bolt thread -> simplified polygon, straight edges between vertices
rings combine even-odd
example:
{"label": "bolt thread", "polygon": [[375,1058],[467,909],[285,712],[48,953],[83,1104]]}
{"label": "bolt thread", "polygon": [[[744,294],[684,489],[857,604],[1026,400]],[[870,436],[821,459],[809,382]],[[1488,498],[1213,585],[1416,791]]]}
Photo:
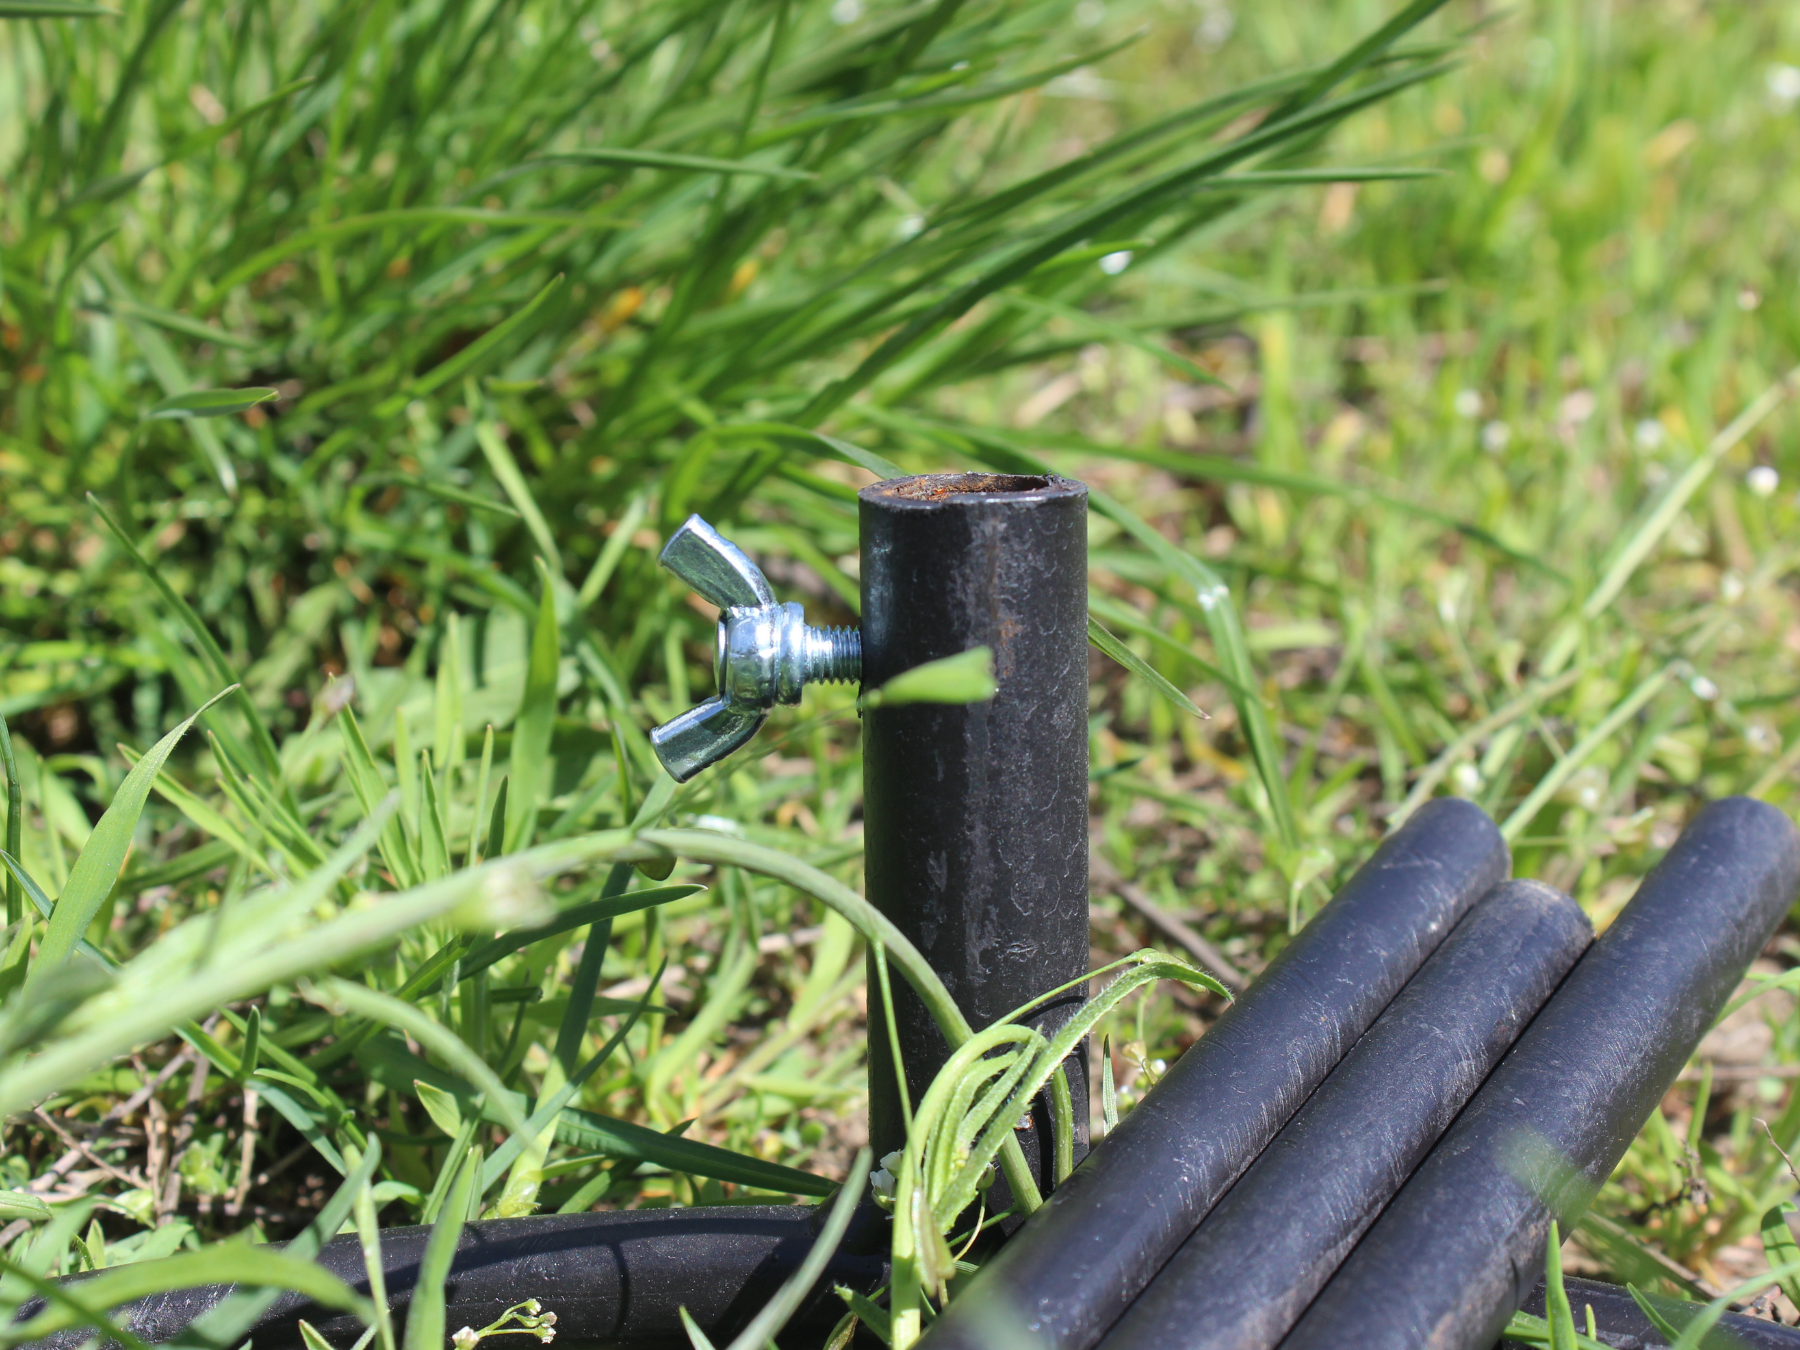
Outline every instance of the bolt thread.
{"label": "bolt thread", "polygon": [[808,626],[805,630],[805,679],[809,682],[861,682],[862,658],[860,630],[856,628],[815,628]]}

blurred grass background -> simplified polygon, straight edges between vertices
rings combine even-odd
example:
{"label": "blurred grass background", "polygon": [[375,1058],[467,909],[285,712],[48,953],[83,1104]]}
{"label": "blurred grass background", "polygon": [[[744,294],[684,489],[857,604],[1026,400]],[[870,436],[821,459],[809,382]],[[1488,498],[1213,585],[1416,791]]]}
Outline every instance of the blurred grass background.
{"label": "blurred grass background", "polygon": [[[1096,959],[1167,939],[1146,913],[1175,914],[1249,975],[1419,799],[1455,790],[1506,822],[1518,870],[1568,888],[1604,924],[1704,798],[1749,790],[1792,810],[1800,758],[1796,420],[1781,383],[1800,350],[1792,288],[1800,205],[1800,13],[1776,4],[1562,2],[1449,7],[1368,81],[1396,86],[1353,117],[1279,143],[1250,167],[1275,176],[1343,164],[1433,176],[1170,193],[1111,217],[979,296],[968,289],[1062,221],[1246,134],[1294,84],[1225,95],[1330,60],[1389,17],[1383,6],[1169,0],[955,6],[473,3],[325,6],[147,0],[116,18],[0,18],[0,708],[18,736],[23,866],[54,897],[129,765],[116,746],[148,747],[235,675],[248,692],[182,747],[87,938],[121,959],[272,878],[316,866],[303,837],[338,840],[371,806],[345,779],[334,721],[351,706],[410,817],[437,791],[450,866],[478,848],[509,756],[515,795],[498,848],[627,824],[657,788],[642,731],[710,690],[711,614],[653,567],[661,537],[694,509],[746,546],[816,624],[855,617],[855,485],[870,479],[813,428],[915,470],[1046,462],[1096,485],[1229,583],[1242,611],[1252,694],[1191,584],[1114,515],[1092,518],[1093,615],[1213,716],[1201,723],[1096,654],[1093,731]],[[833,1176],[859,1141],[861,968],[851,927],[755,871],[683,861],[676,876],[713,890],[615,918],[597,964],[573,927],[430,1006],[481,1054],[542,1090],[580,991],[607,1017],[652,993],[617,1065],[581,1089],[587,1109]],[[164,1045],[80,1079],[6,1133],[6,1183],[72,1205],[101,1199],[102,1264],[254,1225],[278,1237],[317,1211],[331,1173],[289,1114],[244,1112],[243,1085],[177,1070],[146,1098],[188,1130],[174,1161],[105,1117],[182,1052]],[[1757,1119],[1790,1151],[1800,1138],[1800,1018],[1779,990],[1737,1013],[1637,1144],[1578,1240],[1598,1269],[1700,1291],[1756,1267],[1758,1218],[1791,1184]],[[850,694],[821,690],[662,811],[856,878],[860,770]],[[385,1130],[385,1221],[426,1214],[452,1135],[398,1076],[346,1069],[346,1020],[280,984],[260,1006],[274,1044],[316,1067],[353,1129]],[[560,1152],[535,1204],[719,1202],[745,1183],[587,1148]],[[1138,1004],[1112,1031],[1126,1105],[1217,1011],[1185,992]],[[196,387],[270,386],[277,398],[230,419],[145,418],[158,401]],[[220,645],[220,663],[97,519],[92,491]],[[446,938],[422,928],[372,983],[397,990]],[[394,884],[432,878],[428,840],[395,839]],[[253,766],[292,814],[259,836]],[[114,1151],[51,1171],[95,1122]],[[526,815],[515,803],[521,762],[543,776]],[[245,1003],[211,1031],[241,1051]],[[44,1257],[49,1269],[92,1260],[93,1241]],[[1800,959],[1785,931],[1766,973]],[[560,645],[534,662],[547,611]]]}

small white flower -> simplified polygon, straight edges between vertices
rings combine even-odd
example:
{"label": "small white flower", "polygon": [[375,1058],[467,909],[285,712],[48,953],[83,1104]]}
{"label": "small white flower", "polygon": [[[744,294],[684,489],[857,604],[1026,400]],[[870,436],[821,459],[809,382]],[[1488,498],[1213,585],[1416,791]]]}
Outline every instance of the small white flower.
{"label": "small white flower", "polygon": [[1653,451],[1661,447],[1666,439],[1666,430],[1661,422],[1653,418],[1639,420],[1634,429],[1633,434],[1634,443],[1640,451]]}
{"label": "small white flower", "polygon": [[1204,49],[1215,50],[1222,46],[1231,36],[1235,28],[1235,16],[1230,8],[1222,4],[1203,5],[1203,16],[1195,31],[1195,40]]}
{"label": "small white flower", "polygon": [[457,1350],[473,1350],[480,1338],[477,1332],[470,1326],[466,1325],[453,1334],[451,1339]]}
{"label": "small white flower", "polygon": [[1453,400],[1453,408],[1457,416],[1467,420],[1472,420],[1479,416],[1482,410],[1483,402],[1480,392],[1472,388],[1465,388],[1458,391]]}
{"label": "small white flower", "polygon": [[1769,66],[1765,78],[1770,105],[1775,111],[1784,112],[1800,101],[1800,68],[1790,64],[1780,63]]}
{"label": "small white flower", "polygon": [[1579,424],[1589,419],[1597,409],[1598,403],[1596,396],[1589,390],[1581,389],[1572,392],[1563,399],[1559,405],[1559,419],[1566,423]]}
{"label": "small white flower", "polygon": [[1772,496],[1779,489],[1780,475],[1772,465],[1760,464],[1750,469],[1746,476],[1746,484],[1755,495],[1764,498]]}
{"label": "small white flower", "polygon": [[901,1165],[902,1153],[897,1150],[884,1156],[881,1161],[881,1166],[870,1174],[869,1183],[873,1194],[877,1201],[885,1206],[892,1206],[895,1196],[896,1174]]}
{"label": "small white flower", "polygon": [[1737,303],[1740,309],[1746,312],[1754,311],[1760,306],[1762,298],[1759,292],[1753,287],[1745,286],[1738,291],[1737,298]]}
{"label": "small white flower", "polygon": [[1458,764],[1452,772],[1453,781],[1458,794],[1464,796],[1471,796],[1481,787],[1482,779],[1478,767],[1471,762],[1465,761]]}
{"label": "small white flower", "polygon": [[1495,420],[1487,423],[1483,428],[1481,434],[1482,445],[1488,452],[1497,454],[1505,450],[1512,437],[1511,427],[1503,421]]}
{"label": "small white flower", "polygon": [[1704,675],[1696,675],[1690,682],[1690,689],[1694,696],[1704,702],[1710,702],[1716,700],[1720,694],[1720,690],[1716,684]]}
{"label": "small white flower", "polygon": [[1133,259],[1133,253],[1129,250],[1121,250],[1104,255],[1099,261],[1099,267],[1106,274],[1110,276],[1120,274],[1129,266]]}
{"label": "small white flower", "polygon": [[896,226],[896,235],[902,240],[914,238],[924,229],[926,221],[923,215],[914,213],[903,216]]}
{"label": "small white flower", "polygon": [[1746,587],[1743,577],[1735,571],[1727,571],[1720,579],[1720,597],[1727,604],[1735,603],[1743,597]]}
{"label": "small white flower", "polygon": [[864,12],[861,0],[835,0],[829,12],[833,21],[840,26],[848,26],[858,21]]}

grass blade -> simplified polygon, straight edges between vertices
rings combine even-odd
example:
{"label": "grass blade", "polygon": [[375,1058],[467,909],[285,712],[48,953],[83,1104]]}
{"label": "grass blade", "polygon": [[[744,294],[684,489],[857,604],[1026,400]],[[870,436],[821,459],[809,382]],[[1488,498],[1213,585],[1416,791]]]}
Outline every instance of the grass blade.
{"label": "grass blade", "polygon": [[55,969],[67,960],[118,880],[153,782],[181,738],[204,712],[239,687],[233,684],[191,715],[149,750],[129,773],[76,860],[58,900],[32,968],[32,979]]}
{"label": "grass blade", "polygon": [[965,704],[990,701],[999,687],[994,672],[994,655],[991,647],[979,646],[967,651],[921,664],[894,676],[880,687],[864,695],[864,708],[892,707],[918,703]]}
{"label": "grass blade", "polygon": [[[674,1171],[785,1194],[823,1196],[832,1192],[832,1182],[815,1174],[739,1154],[703,1142],[685,1139],[594,1112],[565,1106],[556,1120],[558,1142],[589,1152],[658,1165]],[[357,1050],[357,1057],[376,1079],[402,1092],[410,1091],[415,1080],[422,1080],[454,1095],[466,1117],[478,1110],[485,1119],[512,1127],[507,1110],[523,1119],[521,1095],[508,1092],[505,1106],[484,1099],[468,1081],[426,1063],[393,1037],[376,1037]]]}
{"label": "grass blade", "polygon": [[1552,1219],[1546,1241],[1545,1303],[1551,1350],[1576,1350],[1576,1332],[1571,1306],[1564,1286],[1560,1258],[1561,1239],[1557,1222]]}
{"label": "grass blade", "polygon": [[193,417],[205,418],[225,416],[242,412],[278,398],[278,391],[272,388],[254,387],[241,389],[197,390],[163,399],[143,414],[147,420]]}
{"label": "grass blade", "polygon": [[[114,539],[184,625],[211,667],[214,683],[238,686],[237,674],[217,644],[209,628],[168,583],[159,570],[153,566],[92,493],[86,499]],[[269,731],[244,691],[238,687],[239,701],[249,722],[265,775],[272,782],[280,777],[280,759]],[[226,737],[228,743],[234,743],[235,737]]]}
{"label": "grass blade", "polygon": [[[5,717],[0,714],[0,772],[4,772],[7,781],[6,852],[16,859],[21,854],[23,818],[22,787],[10,733]],[[6,879],[5,892],[6,921],[10,925],[18,922],[22,916],[22,895],[19,882],[9,871]]]}
{"label": "grass blade", "polygon": [[412,382],[409,397],[422,397],[452,381],[473,373],[493,354],[516,334],[525,331],[563,282],[560,275],[545,286],[523,307],[503,320],[453,356]]}
{"label": "grass blade", "polygon": [[1582,615],[1590,620],[1603,613],[1672,524],[1718,463],[1788,398],[1800,382],[1800,367],[1795,367],[1760,395],[1710,441],[1704,451],[1665,490],[1643,522],[1624,539],[1614,560],[1582,606]]}
{"label": "grass blade", "polygon": [[1164,699],[1182,711],[1203,719],[1209,717],[1183,693],[1090,615],[1088,622],[1088,636],[1090,644],[1129,671],[1143,680]]}
{"label": "grass blade", "polygon": [[[352,1214],[355,1198],[372,1178],[381,1160],[380,1139],[370,1136],[359,1161],[319,1211],[313,1222],[285,1245],[284,1254],[296,1259],[309,1261]],[[199,1344],[237,1346],[260,1317],[281,1297],[281,1289],[234,1292],[198,1319],[190,1329]]]}
{"label": "grass blade", "polygon": [[797,1310],[835,1253],[866,1187],[871,1154],[866,1146],[858,1150],[817,1238],[800,1267],[783,1283],[782,1287],[730,1344],[727,1350],[760,1350],[774,1339]]}
{"label": "grass blade", "polygon": [[118,11],[87,3],[83,0],[0,0],[0,19],[120,17]]}
{"label": "grass blade", "polygon": [[446,1341],[445,1287],[475,1192],[475,1181],[480,1169],[480,1149],[471,1147],[465,1153],[447,1198],[432,1227],[420,1265],[408,1313],[403,1344],[404,1350],[441,1350]]}
{"label": "grass blade", "polygon": [[1516,838],[1563,785],[1613,734],[1657,695],[1674,675],[1674,666],[1664,666],[1646,678],[1596,725],[1562,755],[1502,825],[1502,833],[1510,841]]}
{"label": "grass blade", "polygon": [[340,978],[330,978],[319,982],[316,1001],[335,1003],[360,1016],[385,1023],[411,1035],[420,1045],[436,1054],[457,1073],[476,1086],[497,1111],[500,1120],[516,1135],[529,1136],[528,1121],[519,1105],[518,1095],[507,1091],[492,1070],[456,1034],[413,1005],[392,996]]}
{"label": "grass blade", "polygon": [[[504,934],[477,945],[461,958],[461,978],[467,978],[511,954],[544,939],[583,925],[605,922],[625,914],[682,899],[705,890],[703,886],[684,883],[613,894],[604,893],[596,899],[571,905],[559,911],[557,917],[545,924]],[[612,890],[610,880],[605,890]]]}
{"label": "grass blade", "polygon": [[525,687],[514,728],[512,758],[508,778],[510,785],[505,818],[504,851],[510,854],[528,846],[535,831],[539,803],[548,784],[549,755],[557,701],[557,686],[560,664],[560,631],[556,613],[553,580],[547,568],[540,564],[541,602],[532,637]]}
{"label": "grass blade", "polygon": [[[563,574],[563,564],[552,533],[497,425],[491,421],[483,420],[476,423],[476,438],[496,478],[512,501],[518,515],[522,517],[534,540],[547,562],[559,577]],[[498,510],[496,504],[483,502],[485,506]]]}
{"label": "grass blade", "polygon": [[658,168],[735,175],[757,176],[790,181],[807,182],[818,178],[816,173],[779,166],[652,150],[620,147],[595,147],[540,156],[528,162],[523,168],[558,165],[637,167]]}
{"label": "grass blade", "polygon": [[[591,923],[585,939],[581,958],[570,986],[569,1002],[559,1029],[553,1053],[569,1076],[575,1074],[582,1041],[587,1030],[607,948],[611,938],[611,917]],[[632,870],[628,865],[618,864],[611,869],[600,898],[602,904],[615,899],[629,883]],[[654,977],[651,982],[652,989],[660,982]]]}

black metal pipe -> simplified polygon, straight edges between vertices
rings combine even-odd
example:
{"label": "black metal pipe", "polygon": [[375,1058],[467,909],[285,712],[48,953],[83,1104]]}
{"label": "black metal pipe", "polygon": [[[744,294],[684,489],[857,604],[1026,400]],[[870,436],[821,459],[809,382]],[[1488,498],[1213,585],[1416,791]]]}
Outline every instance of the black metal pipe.
{"label": "black metal pipe", "polygon": [[1266,1350],[1279,1341],[1585,950],[1593,933],[1573,900],[1533,881],[1502,882],[1473,908],[1301,1109],[1174,1255],[1102,1342],[1102,1350]]}
{"label": "black metal pipe", "polygon": [[1553,1216],[1568,1225],[1615,1166],[1792,903],[1800,880],[1800,834],[1781,811],[1747,798],[1731,798],[1705,808],[1586,955],[1282,1343],[1283,1350],[1487,1350],[1544,1269],[1544,1241]]}
{"label": "black metal pipe", "polygon": [[1385,1008],[1473,903],[1507,875],[1510,858],[1497,828],[1476,806],[1448,797],[1427,804],[1394,833],[1243,994],[951,1303],[920,1344],[934,1350],[986,1350],[998,1341],[990,1329],[1016,1327],[1043,1350],[1089,1350]]}
{"label": "black metal pipe", "polygon": [[[866,894],[925,954],[972,1025],[982,1028],[1053,987],[1083,978],[1088,966],[1088,724],[1086,487],[1065,478],[961,474],[888,479],[860,491],[863,683],[871,690],[912,667],[982,646],[992,649],[998,689],[991,701],[966,704],[919,703],[870,709],[863,720]],[[903,1145],[906,1125],[872,961],[869,1004],[870,1137],[877,1158]],[[910,1102],[917,1104],[948,1054],[948,1045],[918,997],[892,980],[895,1020]],[[1041,1188],[1051,1186],[1047,1094],[1020,1138]],[[1065,1062],[1073,1098],[1077,1160],[1087,1147],[1086,1055],[1078,1052]],[[1047,1035],[1066,1021],[1086,996],[1080,985],[1030,1020]]]}
{"label": "black metal pipe", "polygon": [[[465,1227],[446,1287],[447,1329],[485,1326],[530,1297],[557,1314],[557,1342],[652,1350],[690,1347],[678,1314],[683,1305],[714,1341],[723,1345],[762,1307],[811,1250],[825,1207],[759,1206],[593,1213],[472,1222]],[[846,1311],[831,1291],[839,1283],[868,1294],[886,1281],[886,1256],[848,1251],[877,1244],[845,1240],[790,1326],[798,1330],[828,1328]],[[120,1310],[116,1320],[149,1344],[171,1341],[232,1292],[232,1286],[202,1286],[157,1295]],[[297,1294],[286,1294],[259,1321],[252,1334],[257,1350],[301,1350],[298,1322],[304,1318],[336,1345],[351,1345],[364,1329],[353,1315],[319,1307]],[[391,1307],[403,1325],[430,1228],[418,1226],[382,1230],[383,1268]],[[358,1238],[348,1234],[324,1243],[315,1261],[366,1296],[370,1287]],[[78,1328],[37,1341],[42,1350],[78,1350],[93,1334]],[[21,1309],[20,1321],[35,1315],[43,1305],[36,1300]]]}
{"label": "black metal pipe", "polygon": [[[1670,1341],[1650,1322],[1624,1287],[1566,1276],[1564,1282],[1578,1330],[1585,1330],[1584,1308],[1593,1308],[1598,1340],[1615,1350],[1670,1350]],[[1703,1350],[1800,1350],[1800,1329],[1760,1319],[1727,1312],[1703,1343]],[[1681,1332],[1705,1305],[1655,1295],[1645,1296],[1669,1325]],[[1540,1317],[1545,1316],[1545,1288],[1541,1282],[1526,1299],[1521,1310]],[[1520,1343],[1508,1341],[1502,1343],[1510,1350]]]}

